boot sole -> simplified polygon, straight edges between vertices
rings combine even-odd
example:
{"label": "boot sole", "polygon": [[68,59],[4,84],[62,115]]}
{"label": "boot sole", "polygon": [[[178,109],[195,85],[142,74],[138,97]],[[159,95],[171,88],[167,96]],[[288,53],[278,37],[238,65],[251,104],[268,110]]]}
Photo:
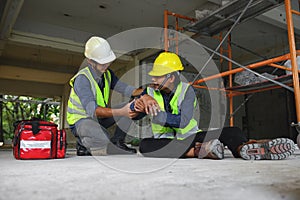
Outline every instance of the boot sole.
{"label": "boot sole", "polygon": [[[210,147],[209,152],[213,154],[213,159],[223,159],[224,157],[224,145],[217,139],[213,139],[215,140],[210,141],[211,143],[209,147]],[[203,158],[203,154],[202,156],[199,152],[198,158]]]}
{"label": "boot sole", "polygon": [[218,140],[214,140],[213,142],[213,146],[216,148],[212,149],[212,153],[218,158],[216,159],[223,159],[224,157],[224,145]]}
{"label": "boot sole", "polygon": [[126,155],[135,154],[138,152],[134,149],[131,149],[130,151],[122,149],[112,143],[110,143],[107,145],[107,149],[106,151],[108,155]]}
{"label": "boot sole", "polygon": [[291,155],[295,150],[295,145],[293,141],[289,139],[285,138],[279,138],[263,143],[259,143],[247,144],[242,147],[240,151],[240,154],[243,159],[248,160],[278,160],[285,159]]}

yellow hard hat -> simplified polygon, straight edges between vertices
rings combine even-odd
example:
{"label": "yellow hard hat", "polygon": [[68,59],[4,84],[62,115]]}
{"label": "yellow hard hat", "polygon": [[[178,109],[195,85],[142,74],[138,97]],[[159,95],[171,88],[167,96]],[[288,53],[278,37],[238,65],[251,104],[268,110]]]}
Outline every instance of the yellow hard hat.
{"label": "yellow hard hat", "polygon": [[159,55],[156,59],[155,59],[152,70],[148,73],[151,76],[162,76],[168,74],[172,72],[179,71],[183,70],[184,68],[178,55],[174,53],[168,52],[164,52],[160,54]]}
{"label": "yellow hard hat", "polygon": [[116,57],[112,50],[108,42],[104,39],[100,37],[93,36],[86,42],[85,49],[85,53],[84,53],[86,57],[95,61],[100,64],[104,64],[109,63],[115,60],[116,58]]}

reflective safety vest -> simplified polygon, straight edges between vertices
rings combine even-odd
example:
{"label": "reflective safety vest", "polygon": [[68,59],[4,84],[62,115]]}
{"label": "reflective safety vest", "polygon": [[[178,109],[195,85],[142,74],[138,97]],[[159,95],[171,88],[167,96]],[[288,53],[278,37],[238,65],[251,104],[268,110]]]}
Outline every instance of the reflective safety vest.
{"label": "reflective safety vest", "polygon": [[[198,124],[196,120],[194,118],[194,114],[193,112],[193,116],[189,123],[186,127],[182,128],[173,128],[154,123],[152,121],[152,131],[154,135],[154,138],[168,138],[172,139],[176,137],[177,139],[182,140],[193,134],[194,134],[199,131]],[[180,82],[177,87],[175,92],[174,95],[169,103],[171,107],[172,111],[172,114],[179,114],[182,108],[181,107],[182,102],[185,96],[187,90],[190,85],[186,83]],[[153,97],[158,103],[162,111],[165,111],[165,107],[163,98],[160,92],[156,91],[152,88],[148,87],[147,90],[147,94]],[[194,102],[194,107],[196,107],[196,98]]]}
{"label": "reflective safety vest", "polygon": [[69,125],[71,125],[75,124],[78,120],[83,118],[87,118],[88,116],[85,110],[82,105],[80,100],[74,90],[74,82],[76,77],[82,74],[86,76],[89,81],[91,86],[91,90],[96,100],[97,105],[103,107],[107,107],[108,99],[109,101],[110,92],[111,74],[109,70],[108,70],[104,73],[104,77],[105,85],[102,93],[101,89],[99,88],[98,84],[93,77],[91,72],[88,67],[85,67],[85,68],[79,71],[70,81],[71,90],[68,102],[67,115],[67,121]]}

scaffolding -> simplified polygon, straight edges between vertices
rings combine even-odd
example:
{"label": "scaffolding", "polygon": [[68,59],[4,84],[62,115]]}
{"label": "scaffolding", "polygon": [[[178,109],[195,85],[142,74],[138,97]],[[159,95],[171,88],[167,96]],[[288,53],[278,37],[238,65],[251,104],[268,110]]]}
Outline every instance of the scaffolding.
{"label": "scaffolding", "polygon": [[[291,0],[277,0],[273,1],[257,0],[234,0],[212,13],[208,16],[200,20],[177,14],[166,10],[164,13],[164,26],[165,30],[164,35],[164,46],[166,51],[168,50],[171,41],[178,39],[179,37],[169,38],[168,31],[169,26],[167,17],[172,16],[176,18],[175,29],[177,31],[185,30],[193,32],[197,35],[202,34],[212,36],[216,34],[221,34],[221,32],[235,25],[237,21],[242,22],[254,17],[284,3],[285,7],[289,47],[289,53],[283,55],[244,66],[232,60],[231,56],[230,29],[225,37],[220,37],[221,43],[227,39],[227,47],[228,57],[223,55],[224,49],[220,48],[213,50],[203,45],[201,46],[214,55],[220,56],[221,61],[224,59],[228,61],[228,70],[214,75],[199,79],[197,79],[190,83],[196,88],[206,88],[199,84],[218,78],[228,76],[229,80],[229,87],[220,90],[224,91],[229,99],[230,126],[233,126],[233,117],[234,113],[233,108],[233,97],[235,96],[242,95],[280,88],[285,88],[293,92],[294,92],[296,115],[297,122],[292,122],[291,126],[295,127],[298,133],[298,139],[300,136],[300,99],[299,72],[296,57],[300,55],[300,50],[296,50],[293,20],[293,15],[300,15],[300,12],[292,9],[291,4]],[[247,70],[260,76],[267,80],[253,85],[241,86],[233,86],[233,74]],[[291,75],[287,75],[272,79],[261,75],[252,70],[264,66],[268,66],[281,69],[288,71],[291,71]],[[178,19],[182,19],[192,21],[184,27],[179,27]],[[291,68],[289,68],[276,64],[287,60],[291,60]],[[236,64],[238,68],[233,69],[231,65]],[[176,51],[178,54],[178,40],[176,43],[177,48]],[[299,140],[298,141],[298,146],[300,147]]]}

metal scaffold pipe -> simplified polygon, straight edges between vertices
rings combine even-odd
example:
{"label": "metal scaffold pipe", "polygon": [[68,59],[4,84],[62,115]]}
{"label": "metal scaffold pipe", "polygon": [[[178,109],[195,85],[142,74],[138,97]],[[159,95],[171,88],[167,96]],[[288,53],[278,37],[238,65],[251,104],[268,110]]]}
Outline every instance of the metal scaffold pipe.
{"label": "metal scaffold pipe", "polygon": [[292,68],[293,80],[294,91],[295,101],[296,112],[297,118],[297,123],[299,127],[300,125],[300,96],[299,77],[297,64],[296,57],[297,56],[296,49],[294,32],[294,28],[292,16],[291,4],[290,0],[285,0],[286,18],[288,32],[289,44],[290,52],[291,56],[290,56]]}

